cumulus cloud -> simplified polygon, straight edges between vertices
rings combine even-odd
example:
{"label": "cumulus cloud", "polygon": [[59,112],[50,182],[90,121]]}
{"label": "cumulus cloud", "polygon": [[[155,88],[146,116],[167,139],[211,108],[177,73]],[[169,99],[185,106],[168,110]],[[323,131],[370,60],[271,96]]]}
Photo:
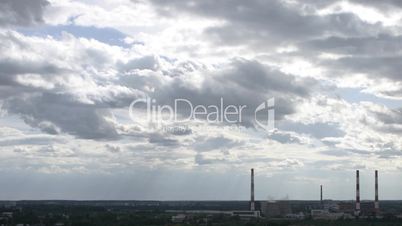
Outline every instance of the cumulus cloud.
{"label": "cumulus cloud", "polygon": [[[153,5],[161,16],[168,18],[176,18],[180,15],[195,15],[200,18],[220,21],[220,23],[212,23],[203,28],[202,37],[213,44],[216,48],[227,54],[233,54],[224,50],[224,46],[233,48],[237,54],[262,55],[272,64],[280,64],[283,71],[293,71],[297,75],[305,74],[314,76],[307,71],[293,70],[289,67],[298,67],[297,61],[307,63],[311,65],[308,69],[318,71],[318,77],[325,77],[344,87],[358,87],[369,93],[383,97],[401,99],[400,93],[402,86],[399,74],[400,48],[399,35],[400,29],[397,25],[397,19],[392,23],[387,21],[389,10],[393,7],[399,7],[396,1],[385,1],[380,3],[371,1],[364,5],[361,1],[336,1],[319,3],[314,1],[250,1],[246,4],[241,1],[219,2],[210,1],[194,2],[171,1],[167,2],[155,0]],[[347,82],[351,76],[359,82]],[[282,54],[276,54],[272,52],[281,50]],[[392,17],[398,16],[396,10]],[[211,49],[211,54],[218,54]],[[373,12],[368,8],[374,8]],[[387,8],[387,12],[381,11]]]}
{"label": "cumulus cloud", "polygon": [[61,95],[41,94],[40,95],[25,99],[9,99],[4,105],[9,113],[20,114],[28,124],[41,128],[43,132],[53,133],[57,133],[57,129],[51,123],[46,126],[46,122],[49,121],[53,123],[65,132],[87,139],[117,138],[118,134],[112,122],[108,121],[105,117],[107,116],[107,110],[102,111],[101,109],[97,109],[90,105],[75,103],[70,101]]}
{"label": "cumulus cloud", "polygon": [[[254,110],[264,101],[270,98],[275,97],[277,109],[275,116],[279,121],[286,115],[294,113],[294,109],[300,99],[309,98],[310,89],[314,87],[315,83],[314,79],[297,79],[292,76],[284,74],[257,61],[252,61],[244,59],[234,59],[234,60],[215,69],[190,72],[184,75],[176,76],[173,73],[171,78],[154,78],[161,75],[152,75],[147,80],[142,76],[135,74],[131,74],[124,78],[124,81],[133,80],[144,82],[143,86],[153,88],[153,92],[149,93],[151,97],[155,98],[160,104],[172,104],[175,99],[188,99],[194,106],[199,105],[209,106],[210,105],[219,105],[222,98],[225,106],[232,105],[247,105],[243,112],[244,118],[241,123],[246,126],[253,126]],[[179,109],[183,115],[187,115],[189,109],[185,106]],[[189,76],[195,76],[192,81]],[[201,79],[195,79],[197,77]]]}
{"label": "cumulus cloud", "polygon": [[[90,139],[114,139],[119,137],[111,113],[108,108],[123,107],[127,106],[141,92],[124,86],[117,85],[107,81],[107,75],[102,75],[102,68],[91,68],[97,64],[107,66],[107,62],[113,61],[112,56],[102,54],[96,45],[101,43],[84,43],[89,40],[78,40],[66,34],[66,40],[62,41],[30,38],[11,32],[5,32],[1,34],[2,41],[1,49],[10,54],[0,56],[0,62],[2,66],[0,70],[1,80],[0,87],[5,90],[3,98],[4,103],[2,107],[10,113],[19,115],[30,125],[50,134],[57,134],[62,131],[80,137]],[[72,52],[68,63],[64,60],[65,54],[63,50],[65,43],[81,45],[83,49]],[[45,52],[54,56],[53,60],[48,60],[41,54]],[[18,48],[19,52],[16,56],[10,48]],[[47,41],[51,48],[44,46]],[[93,66],[88,68],[87,63]],[[82,57],[85,61],[79,61]],[[27,59],[27,55],[32,56]]]}
{"label": "cumulus cloud", "polygon": [[170,1],[168,2],[155,0],[154,3],[161,14],[167,16],[175,16],[175,13],[185,13],[194,14],[204,17],[210,17],[223,20],[225,24],[218,26],[213,26],[206,29],[205,33],[216,40],[220,45],[240,45],[244,44],[260,48],[272,47],[276,44],[287,43],[290,41],[295,41],[299,42],[311,38],[332,35],[352,35],[357,36],[374,32],[375,33],[379,27],[370,25],[362,21],[355,14],[344,13],[332,14],[323,16],[315,14],[313,10],[314,4],[311,8],[307,5],[288,3],[284,1],[251,1],[247,2],[239,1],[220,2],[210,1],[194,1],[185,3],[182,1]]}

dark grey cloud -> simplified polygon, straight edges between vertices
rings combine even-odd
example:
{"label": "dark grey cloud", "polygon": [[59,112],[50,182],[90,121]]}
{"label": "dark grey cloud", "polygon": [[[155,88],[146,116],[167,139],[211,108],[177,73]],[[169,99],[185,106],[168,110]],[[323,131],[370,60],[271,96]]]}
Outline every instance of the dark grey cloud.
{"label": "dark grey cloud", "polygon": [[[243,112],[244,118],[242,124],[248,126],[253,126],[254,114],[254,110],[264,101],[273,97],[275,98],[275,116],[278,120],[282,119],[286,116],[295,112],[295,107],[301,99],[309,98],[310,92],[314,87],[317,82],[313,79],[297,79],[294,77],[280,72],[258,62],[242,59],[235,59],[228,65],[222,65],[222,69],[214,71],[205,71],[205,75],[201,85],[194,86],[186,82],[187,78],[177,77],[173,77],[172,81],[168,83],[161,83],[160,80],[151,78],[147,81],[143,80],[143,85],[147,87],[154,87],[155,91],[149,95],[161,104],[173,104],[174,100],[182,98],[189,100],[194,105],[202,105],[206,106],[213,105],[219,105],[222,97],[225,106],[232,105],[247,105]],[[188,115],[188,109],[179,109],[183,115]],[[135,80],[137,76],[131,74],[131,79]]]}
{"label": "dark grey cloud", "polygon": [[371,110],[370,112],[375,115],[375,119],[379,120],[378,121],[382,123],[383,124],[374,128],[383,132],[395,134],[402,134],[402,109],[388,109],[384,111]]}
{"label": "dark grey cloud", "polygon": [[49,2],[45,0],[2,0],[0,3],[0,26],[7,26],[11,25],[24,26],[28,26],[43,23],[43,13],[47,5],[49,5]]}
{"label": "dark grey cloud", "polygon": [[378,119],[384,123],[387,124],[398,124],[402,125],[402,109],[393,109],[395,110],[390,110],[387,112],[375,112],[377,119]]}
{"label": "dark grey cloud", "polygon": [[379,10],[392,11],[397,11],[400,7],[401,9],[402,5],[401,1],[397,0],[379,0],[381,1],[375,0],[326,0],[322,1],[310,0],[303,0],[305,1],[300,1],[298,2],[304,3],[308,3],[308,6],[314,8],[321,9],[337,3],[346,2],[350,2],[348,3],[363,5],[361,6],[372,8]]}
{"label": "dark grey cloud", "polygon": [[[302,100],[310,97],[310,92],[317,84],[315,80],[310,78],[296,78],[293,76],[285,74],[266,65],[256,60],[249,60],[237,58],[231,59],[228,63],[220,65],[219,68],[207,70],[198,68],[197,74],[202,72],[203,78],[197,84],[188,82],[194,74],[190,72],[195,68],[187,66],[189,64],[176,64],[176,70],[148,72],[146,77],[136,71],[132,71],[123,75],[119,80],[120,84],[135,89],[141,90],[155,100],[157,104],[173,106],[175,99],[185,99],[191,102],[192,106],[201,105],[206,106],[213,105],[220,106],[222,98],[224,107],[231,105],[246,105],[242,112],[242,120],[241,125],[254,127],[254,109],[269,98],[275,98],[275,119],[280,120],[287,116],[296,112],[295,108]],[[187,116],[191,107],[181,103],[178,107],[178,113]],[[266,113],[260,112],[256,116],[266,121]],[[151,88],[152,92],[147,91]],[[180,73],[186,71],[188,73]]]}
{"label": "dark grey cloud", "polygon": [[41,130],[46,133],[56,135],[56,134],[60,134],[60,130],[57,126],[50,122],[47,122],[45,121],[38,124],[37,125],[34,121],[30,121],[32,122],[28,124],[34,124]]}
{"label": "dark grey cloud", "polygon": [[227,83],[237,88],[259,92],[260,91],[265,92],[289,94],[295,95],[303,97],[308,96],[310,90],[304,85],[314,84],[314,80],[297,81],[294,77],[287,75],[264,65],[257,61],[241,60],[236,60],[232,62],[232,68],[226,72],[221,77],[217,77],[218,82],[222,84]]}
{"label": "dark grey cloud", "polygon": [[376,154],[377,155],[381,158],[387,159],[398,158],[402,157],[402,150],[392,149],[389,149],[385,150],[377,151]]}
{"label": "dark grey cloud", "polygon": [[358,57],[360,56],[343,57],[337,60],[324,61],[322,64],[331,69],[331,74],[334,74],[338,76],[345,77],[352,73],[362,73],[367,74],[370,78],[375,80],[381,78],[387,78],[391,80],[398,81],[402,81],[402,76],[400,72],[402,68],[401,62],[402,58],[402,55],[398,55],[394,56],[390,56],[380,57],[375,56],[369,57]]}
{"label": "dark grey cloud", "polygon": [[[41,78],[49,82],[54,81],[63,76],[67,76],[63,78],[65,79],[69,76],[67,74],[68,70],[59,67],[55,65],[48,62],[29,60],[20,60],[10,59],[5,57],[5,58],[0,59],[0,90],[2,91],[0,94],[0,98],[5,98],[23,93],[30,92],[41,91],[41,89],[26,84],[20,83],[22,82],[17,80],[19,75],[34,74],[40,75]],[[6,47],[6,45],[11,45],[8,42],[11,36],[1,36],[3,42],[0,46],[0,50],[9,51],[9,46]],[[23,48],[30,48],[27,46],[23,43],[19,43],[17,41],[12,43],[17,43]]]}
{"label": "dark grey cloud", "polygon": [[160,146],[178,146],[179,144],[178,140],[174,139],[159,133],[152,133],[154,134],[150,134],[149,139],[148,138],[149,143],[154,144]]}
{"label": "dark grey cloud", "polygon": [[[11,59],[3,58],[0,62],[0,69],[1,67],[0,76],[0,81],[2,85],[11,84],[16,84],[15,75],[20,74],[34,73],[41,74],[47,76],[58,73],[67,72],[65,70],[47,62],[37,62],[30,60],[22,61],[24,62]],[[6,38],[5,36],[2,37]],[[24,46],[27,47],[29,46]]]}
{"label": "dark grey cloud", "polygon": [[205,30],[205,34],[221,45],[244,45],[255,46],[260,48],[275,47],[279,43],[299,42],[308,39],[333,35],[360,36],[364,34],[375,33],[380,29],[380,25],[370,25],[360,20],[356,15],[349,13],[340,13],[321,16],[302,12],[302,9],[315,8],[315,4],[299,2],[295,5],[285,3],[285,1],[281,1],[273,0],[269,1],[255,0],[246,2],[241,0],[225,1],[215,1],[211,0],[203,1],[183,1],[179,0],[171,1],[166,1],[154,0],[153,2],[160,14],[164,16],[174,16],[178,13],[186,13],[214,19],[224,20],[225,24],[210,27]]}
{"label": "dark grey cloud", "polygon": [[374,0],[348,0],[353,3],[357,3],[367,7],[371,7],[382,10],[391,11],[395,11],[400,9],[398,8],[402,8],[402,2],[398,0],[380,0],[382,1]]}
{"label": "dark grey cloud", "polygon": [[106,150],[107,150],[112,153],[119,153],[121,150],[120,146],[116,145],[108,144],[105,145]]}
{"label": "dark grey cloud", "polygon": [[326,38],[310,40],[306,42],[301,44],[304,51],[311,51],[332,53],[339,54],[343,54],[347,55],[371,57],[376,56],[376,57],[381,56],[383,57],[396,55],[401,54],[402,44],[402,36],[397,36],[386,34],[380,34],[375,36],[357,37],[349,37],[333,36]]}
{"label": "dark grey cloud", "polygon": [[[376,84],[382,84],[384,79],[391,83],[396,82],[392,88],[388,89],[381,88],[376,90],[376,95],[382,95],[387,97],[400,98],[402,95],[402,89],[401,85],[402,80],[402,76],[400,72],[402,68],[401,64],[402,56],[402,36],[398,36],[386,34],[380,34],[380,35],[360,37],[344,37],[334,36],[326,38],[311,40],[300,44],[300,48],[301,54],[308,57],[313,60],[316,65],[325,68],[327,76],[342,79],[347,79],[354,74],[362,74],[366,75],[368,79]],[[316,57],[323,53],[335,54],[339,57],[332,59],[330,58],[324,59]]]}
{"label": "dark grey cloud", "polygon": [[19,97],[7,99],[4,103],[3,107],[10,113],[20,115],[25,119],[25,122],[32,126],[37,126],[44,122],[50,122],[61,129],[63,131],[85,139],[116,139],[119,135],[114,125],[107,121],[104,117],[108,115],[108,109],[97,109],[92,105],[75,102],[68,97],[68,96],[49,93],[43,93],[24,98],[19,98]]}

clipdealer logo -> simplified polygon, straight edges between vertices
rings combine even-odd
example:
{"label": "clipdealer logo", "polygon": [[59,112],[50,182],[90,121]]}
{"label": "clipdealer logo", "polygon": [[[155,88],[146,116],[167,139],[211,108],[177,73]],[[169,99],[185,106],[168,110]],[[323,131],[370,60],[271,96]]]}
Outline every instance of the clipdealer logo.
{"label": "clipdealer logo", "polygon": [[[135,99],[129,106],[129,117],[134,122],[138,122],[139,119],[144,120],[155,127],[162,127],[172,123],[183,123],[191,121],[203,120],[209,123],[224,123],[237,125],[242,123],[244,119],[244,113],[248,106],[246,105],[224,105],[224,98],[220,98],[219,105],[194,105],[189,99],[175,99],[173,105],[158,105],[156,99],[146,97],[148,98]],[[255,125],[269,132],[275,129],[275,98],[271,98],[264,101],[255,108],[254,113],[254,117]],[[140,115],[135,111],[141,104],[143,108],[145,103],[146,116]]]}
{"label": "clipdealer logo", "polygon": [[[263,102],[255,109],[254,113],[254,117],[256,124],[267,131],[272,131],[275,127],[275,103],[275,99],[273,98],[271,98]],[[265,110],[266,111],[266,115],[267,117],[265,121],[258,118],[257,115],[259,112],[263,112],[263,114]]]}

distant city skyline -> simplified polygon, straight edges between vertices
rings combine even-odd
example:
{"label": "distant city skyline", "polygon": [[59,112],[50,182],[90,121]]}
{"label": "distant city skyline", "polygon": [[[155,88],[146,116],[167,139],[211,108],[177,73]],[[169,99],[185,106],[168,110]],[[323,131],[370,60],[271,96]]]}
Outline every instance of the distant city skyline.
{"label": "distant city skyline", "polygon": [[146,0],[2,0],[0,8],[0,200],[47,199],[100,200],[250,200],[250,169],[255,168],[255,199],[320,200],[320,185],[323,185],[324,199],[355,200],[355,171],[360,170],[360,200],[374,200],[374,171],[379,170],[379,200],[402,200],[402,73],[402,4],[397,1],[336,0],[323,2],[292,0],[170,1]]}

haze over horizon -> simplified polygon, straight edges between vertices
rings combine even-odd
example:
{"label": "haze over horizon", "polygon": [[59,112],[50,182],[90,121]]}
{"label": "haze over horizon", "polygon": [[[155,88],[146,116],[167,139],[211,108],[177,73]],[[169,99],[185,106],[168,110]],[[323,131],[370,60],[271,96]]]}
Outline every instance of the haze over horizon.
{"label": "haze over horizon", "polygon": [[[360,169],[361,200],[374,200],[374,170],[379,170],[379,200],[402,200],[402,52],[402,1],[353,0],[313,1],[287,0],[173,1],[153,0],[0,0],[0,200],[49,199],[76,200],[248,200],[250,189],[250,168],[256,169],[255,188],[256,199],[319,200],[319,185],[324,185],[324,199],[353,200],[355,195],[355,170]],[[206,114],[183,123],[172,120],[157,128],[147,120],[145,104],[131,108],[130,103],[145,98],[155,101],[152,106],[173,106],[177,99],[186,100],[174,112],[176,116],[185,118],[189,111],[189,104],[203,106],[216,105],[218,119],[226,106],[245,106],[240,117],[236,114],[211,122]],[[272,114],[267,109],[275,112],[275,129],[264,127]],[[265,106],[263,114],[256,114],[260,106]],[[233,107],[230,112],[242,110]]]}

